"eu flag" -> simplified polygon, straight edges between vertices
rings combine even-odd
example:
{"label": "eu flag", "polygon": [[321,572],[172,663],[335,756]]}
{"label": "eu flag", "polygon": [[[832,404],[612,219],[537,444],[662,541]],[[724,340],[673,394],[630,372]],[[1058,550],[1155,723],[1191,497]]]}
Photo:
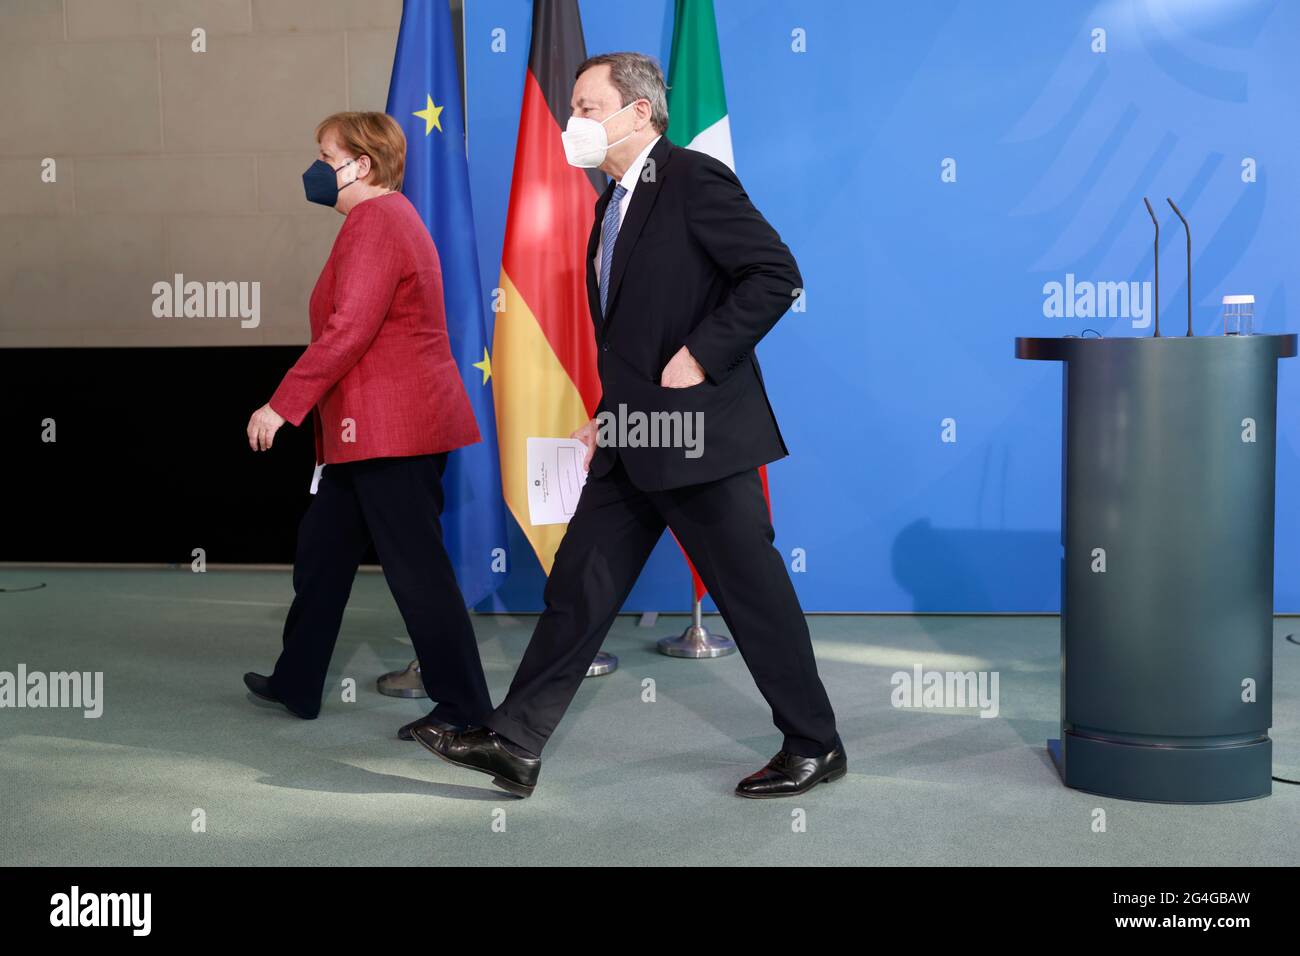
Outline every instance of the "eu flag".
{"label": "eu flag", "polygon": [[405,0],[385,111],[401,125],[408,141],[403,192],[423,218],[440,257],[450,344],[475,413],[482,441],[451,453],[444,476],[445,504],[442,520],[445,542],[467,605],[473,606],[495,591],[505,574],[493,573],[493,549],[507,548],[488,344],[483,307],[470,194],[463,110],[448,0]]}

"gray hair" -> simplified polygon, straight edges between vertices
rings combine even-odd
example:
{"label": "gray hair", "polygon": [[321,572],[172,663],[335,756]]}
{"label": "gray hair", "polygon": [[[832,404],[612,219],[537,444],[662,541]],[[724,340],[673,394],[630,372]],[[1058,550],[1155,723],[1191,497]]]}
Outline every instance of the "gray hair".
{"label": "gray hair", "polygon": [[647,99],[650,104],[652,125],[661,134],[666,131],[669,121],[666,99],[666,87],[662,71],[654,59],[636,52],[613,52],[590,57],[579,66],[575,74],[575,80],[590,68],[605,64],[610,66],[610,81],[621,97],[621,108],[638,99]]}

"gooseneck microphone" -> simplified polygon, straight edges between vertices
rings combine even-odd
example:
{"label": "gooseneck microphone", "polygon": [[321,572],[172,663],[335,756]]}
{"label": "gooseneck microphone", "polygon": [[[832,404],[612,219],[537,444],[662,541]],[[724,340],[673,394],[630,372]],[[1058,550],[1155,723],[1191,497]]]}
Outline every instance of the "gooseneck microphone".
{"label": "gooseneck microphone", "polygon": [[1155,229],[1154,254],[1154,337],[1160,337],[1159,316],[1159,224],[1149,201],[1144,195],[1143,199]]}
{"label": "gooseneck microphone", "polygon": [[1167,201],[1184,225],[1186,232],[1187,280],[1188,311],[1187,336],[1192,336],[1192,295],[1191,272],[1191,248],[1190,227],[1186,219],[1171,198],[1167,197]]}

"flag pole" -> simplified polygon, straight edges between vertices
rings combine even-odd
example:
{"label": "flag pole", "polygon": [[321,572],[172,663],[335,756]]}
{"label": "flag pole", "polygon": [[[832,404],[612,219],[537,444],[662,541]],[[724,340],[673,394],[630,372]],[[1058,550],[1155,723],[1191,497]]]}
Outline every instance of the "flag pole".
{"label": "flag pole", "polygon": [[659,652],[667,656],[698,659],[715,658],[729,655],[735,652],[737,648],[733,640],[726,636],[711,633],[703,624],[701,601],[693,596],[692,622],[679,636],[662,638],[657,644]]}

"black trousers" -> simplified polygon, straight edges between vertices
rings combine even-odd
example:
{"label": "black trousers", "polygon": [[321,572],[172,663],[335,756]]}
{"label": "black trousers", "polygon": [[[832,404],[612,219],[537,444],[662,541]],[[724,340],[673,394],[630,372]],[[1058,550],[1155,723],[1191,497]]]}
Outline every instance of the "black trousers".
{"label": "black trousers", "polygon": [[442,540],[440,517],[443,505],[442,477],[447,455],[441,454],[378,459],[326,465],[317,492],[299,527],[293,576],[295,595],[284,627],[282,651],[270,680],[277,697],[304,713],[319,713],[328,668],[357,569],[371,539],[421,665],[422,680],[439,719],[452,723],[481,725],[492,708],[471,621]]}
{"label": "black trousers", "polygon": [[642,492],[631,483],[620,459],[604,477],[589,477],[559,548],[544,593],[545,607],[506,697],[486,725],[539,755],[583,680],[591,662],[666,525],[672,529],[714,599],[758,687],[771,708],[775,725],[785,734],[784,749],[802,756],[822,756],[839,743],[833,711],[817,671],[807,624],[781,555],[773,546],[774,535],[759,474],[753,469],[713,482],[662,492]]}

